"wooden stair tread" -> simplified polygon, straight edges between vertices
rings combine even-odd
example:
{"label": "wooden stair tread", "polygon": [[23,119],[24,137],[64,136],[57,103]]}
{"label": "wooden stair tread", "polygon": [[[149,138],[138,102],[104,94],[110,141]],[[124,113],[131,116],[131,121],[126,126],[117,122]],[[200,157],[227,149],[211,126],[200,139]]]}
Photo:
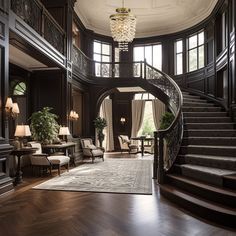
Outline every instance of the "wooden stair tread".
{"label": "wooden stair tread", "polygon": [[234,175],[227,175],[223,177],[229,179],[230,179],[235,181],[236,183],[236,174],[232,174]]}
{"label": "wooden stair tread", "polygon": [[190,147],[205,148],[211,148],[220,149],[224,148],[229,149],[236,149],[236,146],[222,146],[216,145],[218,146],[208,145],[188,145],[186,146],[180,146],[183,147]]}
{"label": "wooden stair tread", "polygon": [[211,210],[217,212],[215,211],[225,214],[230,215],[236,217],[236,208],[229,207],[221,204],[210,201],[195,195],[185,191],[177,187],[168,184],[164,184],[159,187],[163,190],[181,198],[191,203]]}
{"label": "wooden stair tread", "polygon": [[214,122],[216,123],[212,122],[203,123],[189,122],[185,122],[184,124],[188,125],[192,124],[197,125],[203,125],[201,124],[206,125],[222,125],[227,124],[236,125],[236,123],[230,122],[221,122],[223,123]]}
{"label": "wooden stair tread", "polygon": [[236,174],[236,171],[234,171],[226,169],[221,169],[212,167],[208,167],[197,165],[187,164],[183,164],[182,163],[181,168],[186,168],[194,170],[201,172],[206,172],[204,173],[211,174],[217,176],[223,176],[221,177],[228,175]]}
{"label": "wooden stair tread", "polygon": [[193,139],[191,138],[196,139],[224,139],[229,140],[233,139],[234,140],[235,139],[236,141],[236,137],[211,137],[213,136],[210,137],[206,136],[202,137],[196,136],[190,136],[188,137],[183,137],[183,139]]}
{"label": "wooden stair tread", "polygon": [[236,191],[229,189],[219,187],[208,184],[205,183],[194,179],[188,178],[190,177],[186,178],[185,176],[174,174],[168,174],[169,177],[176,179],[180,181],[188,183],[192,185],[201,187],[201,188],[210,190],[214,192],[218,192],[222,194],[231,196],[236,198]]}
{"label": "wooden stair tread", "polygon": [[183,131],[231,131],[236,132],[236,130],[234,129],[215,129],[217,130],[211,129],[186,129]]}
{"label": "wooden stair tread", "polygon": [[236,161],[236,157],[222,156],[205,155],[200,154],[184,154],[186,155],[181,155],[179,156],[188,157],[197,157],[201,158],[214,159],[222,159],[230,161]]}

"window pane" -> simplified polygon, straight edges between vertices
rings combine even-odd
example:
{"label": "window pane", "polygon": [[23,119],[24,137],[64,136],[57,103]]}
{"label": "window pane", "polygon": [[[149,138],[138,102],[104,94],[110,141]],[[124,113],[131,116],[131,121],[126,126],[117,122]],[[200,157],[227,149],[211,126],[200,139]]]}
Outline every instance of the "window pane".
{"label": "window pane", "polygon": [[197,49],[193,49],[189,51],[189,71],[192,71],[197,69]]}
{"label": "window pane", "polygon": [[120,52],[119,48],[115,48],[115,62],[119,62],[120,60]]}
{"label": "window pane", "polygon": [[144,47],[134,47],[134,61],[144,61]]}
{"label": "window pane", "polygon": [[17,83],[13,91],[13,95],[25,95],[26,91],[26,84],[24,82],[21,82]]}
{"label": "window pane", "polygon": [[99,63],[95,63],[95,72],[96,76],[100,76],[101,74],[100,68],[102,68],[100,66],[102,65]]}
{"label": "window pane", "polygon": [[94,41],[94,53],[99,53],[100,55],[101,51],[101,43]]}
{"label": "window pane", "polygon": [[142,100],[147,100],[148,98],[148,93],[143,93]]}
{"label": "window pane", "polygon": [[110,56],[104,56],[103,54],[102,58],[102,62],[110,62]]}
{"label": "window pane", "polygon": [[135,98],[133,99],[137,100],[140,100],[142,96],[142,94],[141,93],[137,93],[136,95],[135,93]]}
{"label": "window pane", "polygon": [[178,75],[183,73],[183,54],[181,53],[179,54],[177,54],[176,59],[176,74]]}
{"label": "window pane", "polygon": [[152,46],[146,46],[145,49],[145,58],[148,64],[152,65]]}
{"label": "window pane", "polygon": [[94,54],[94,60],[97,61],[101,62],[101,55],[98,54]]}
{"label": "window pane", "polygon": [[151,94],[149,92],[149,99],[155,99],[155,97]]}
{"label": "window pane", "polygon": [[195,35],[189,38],[189,49],[193,48],[197,46],[197,35]]}
{"label": "window pane", "polygon": [[202,32],[198,34],[198,45],[204,44],[204,32]]}
{"label": "window pane", "polygon": [[176,53],[179,53],[183,51],[183,42],[184,41],[180,40],[176,42]]}
{"label": "window pane", "polygon": [[[146,101],[145,104],[144,115],[142,125],[138,133],[138,135],[143,135],[147,136],[148,135],[152,137],[153,137],[153,132],[156,130],[153,119],[153,115],[152,102],[150,101]],[[151,150],[151,144],[147,142],[145,142],[145,149],[152,151]]]}
{"label": "window pane", "polygon": [[154,45],[153,48],[153,67],[158,68],[156,69],[162,70],[162,45],[158,44],[160,45]]}
{"label": "window pane", "polygon": [[102,54],[109,55],[110,55],[110,45],[106,44],[102,44]]}
{"label": "window pane", "polygon": [[202,47],[199,47],[199,68],[205,67],[204,66],[204,46],[200,46]]}

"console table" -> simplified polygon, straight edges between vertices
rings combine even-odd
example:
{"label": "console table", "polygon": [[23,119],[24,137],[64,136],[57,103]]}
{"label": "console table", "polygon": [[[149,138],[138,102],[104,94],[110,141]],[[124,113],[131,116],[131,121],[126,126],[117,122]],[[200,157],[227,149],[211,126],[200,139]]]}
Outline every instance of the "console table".
{"label": "console table", "polygon": [[[42,148],[45,153],[47,153],[51,154],[57,152],[63,152],[63,154],[70,157],[71,159],[73,155],[70,156],[68,150],[71,149],[72,149],[72,155],[74,152],[74,148],[75,150],[76,143],[72,142],[66,142],[64,143],[56,144],[52,144],[42,145]],[[73,159],[70,161],[74,163],[72,164],[75,164]]]}

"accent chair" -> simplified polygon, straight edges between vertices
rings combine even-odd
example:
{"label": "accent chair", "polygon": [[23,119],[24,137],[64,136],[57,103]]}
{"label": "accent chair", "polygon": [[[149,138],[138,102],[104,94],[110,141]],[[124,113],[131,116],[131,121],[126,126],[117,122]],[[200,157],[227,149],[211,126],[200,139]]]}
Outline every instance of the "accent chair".
{"label": "accent chair", "polygon": [[126,135],[119,135],[118,138],[120,144],[121,152],[126,151],[128,151],[130,153],[137,153],[139,148],[138,147],[137,145],[133,144],[131,144],[131,142],[128,136]]}
{"label": "accent chair", "polygon": [[95,158],[98,157],[103,159],[104,162],[104,149],[99,147],[96,147],[93,143],[92,139],[90,138],[83,138],[85,139],[81,139],[81,146],[83,151],[83,155],[86,157],[90,157],[92,159],[92,163],[94,163]]}

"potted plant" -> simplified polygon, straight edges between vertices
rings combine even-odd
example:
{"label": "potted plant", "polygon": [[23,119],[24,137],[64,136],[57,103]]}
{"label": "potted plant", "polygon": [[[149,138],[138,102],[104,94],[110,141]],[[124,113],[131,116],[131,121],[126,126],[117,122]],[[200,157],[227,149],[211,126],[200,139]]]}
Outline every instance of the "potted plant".
{"label": "potted plant", "polygon": [[100,147],[102,147],[102,143],[104,139],[103,129],[107,126],[107,123],[105,119],[100,117],[97,117],[94,121],[94,125],[97,130],[97,133]]}
{"label": "potted plant", "polygon": [[56,120],[58,116],[50,112],[53,109],[45,106],[41,111],[35,112],[32,114],[30,118],[31,122],[30,126],[34,140],[41,142],[42,144],[46,144],[53,143],[53,140],[56,140],[58,135],[59,126]]}
{"label": "potted plant", "polygon": [[160,129],[167,129],[172,123],[175,117],[174,117],[173,113],[169,112],[165,112],[162,116],[161,120]]}
{"label": "potted plant", "polygon": [[[162,116],[161,120],[160,129],[164,130],[165,129],[166,129],[171,125],[174,120],[175,116],[174,117],[173,113],[169,112],[165,112]],[[170,137],[169,138],[168,135],[166,139],[168,145],[170,142]]]}

